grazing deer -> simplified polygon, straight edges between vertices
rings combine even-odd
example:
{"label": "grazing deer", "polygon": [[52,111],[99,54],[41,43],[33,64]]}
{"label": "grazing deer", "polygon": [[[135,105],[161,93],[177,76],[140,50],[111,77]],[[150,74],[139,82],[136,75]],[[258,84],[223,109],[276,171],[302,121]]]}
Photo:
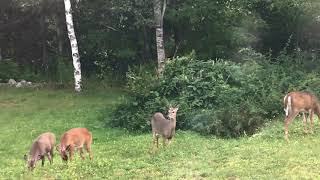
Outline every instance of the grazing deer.
{"label": "grazing deer", "polygon": [[[90,159],[92,159],[91,142],[92,144],[92,134],[85,128],[73,128],[63,134],[61,138],[60,145],[57,146],[57,150],[60,154],[61,158],[65,161],[72,160],[73,156],[75,150],[79,149],[81,158],[84,159],[83,152],[83,145],[84,147],[84,144],[86,149],[89,154]],[[69,152],[69,158],[67,154],[67,153]]]}
{"label": "grazing deer", "polygon": [[36,164],[37,161],[41,159],[42,161],[42,166],[44,166],[45,157],[46,155],[51,165],[53,161],[53,155],[55,140],[55,136],[53,133],[49,132],[45,133],[44,133],[37,137],[33,143],[28,157],[27,153],[24,157],[28,164],[28,168],[29,170],[33,170],[35,168]]}
{"label": "grazing deer", "polygon": [[320,105],[317,97],[314,95],[310,93],[306,92],[291,92],[284,97],[284,104],[286,116],[285,121],[285,138],[288,142],[288,126],[299,113],[302,112],[303,114],[304,132],[307,133],[307,119],[305,115],[305,113],[309,113],[310,122],[311,126],[311,132],[313,132],[313,118],[314,112],[320,119]]}
{"label": "grazing deer", "polygon": [[168,111],[168,118],[170,119],[166,119],[163,114],[158,112],[154,114],[151,120],[152,131],[153,137],[153,147],[154,147],[156,143],[158,149],[158,142],[159,136],[162,136],[163,138],[163,146],[167,145],[166,144],[166,141],[168,141],[168,146],[171,142],[171,138],[172,139],[175,133],[176,123],[176,115],[179,108],[180,107],[176,107],[174,108],[170,107]]}

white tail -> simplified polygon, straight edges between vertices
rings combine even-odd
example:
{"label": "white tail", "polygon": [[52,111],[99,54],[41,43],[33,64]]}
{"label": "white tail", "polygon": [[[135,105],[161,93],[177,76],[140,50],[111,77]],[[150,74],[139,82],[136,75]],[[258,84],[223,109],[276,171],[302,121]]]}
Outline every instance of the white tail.
{"label": "white tail", "polygon": [[303,114],[304,131],[307,133],[308,132],[307,127],[307,119],[305,115],[305,113],[309,113],[309,116],[311,128],[311,132],[313,132],[313,118],[314,112],[319,118],[320,112],[320,105],[317,97],[314,95],[310,93],[306,92],[291,92],[284,97],[284,104],[286,116],[285,121],[285,138],[288,142],[288,126],[299,113],[302,112]]}
{"label": "white tail", "polygon": [[[288,96],[287,103],[287,105],[285,109],[286,117],[288,117],[290,110],[291,112],[291,105],[292,107],[291,103],[292,104],[291,96]],[[287,97],[286,95],[285,100]]]}
{"label": "white tail", "polygon": [[169,145],[175,133],[176,121],[176,115],[179,108],[180,107],[176,107],[174,108],[169,108],[168,115],[169,119],[166,119],[163,115],[162,113],[155,113],[151,120],[152,131],[153,137],[153,145],[155,145],[156,144],[158,148],[158,142],[159,136],[162,136],[164,141],[163,142],[164,147],[166,144],[166,142],[167,140]]}

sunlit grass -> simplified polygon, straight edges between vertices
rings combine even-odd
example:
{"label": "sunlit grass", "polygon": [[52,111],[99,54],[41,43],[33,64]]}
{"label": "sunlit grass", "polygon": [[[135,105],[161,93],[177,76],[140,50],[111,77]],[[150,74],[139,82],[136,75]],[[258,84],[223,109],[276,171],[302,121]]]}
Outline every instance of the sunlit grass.
{"label": "sunlit grass", "polygon": [[[285,142],[283,136],[283,120],[270,123],[254,136],[235,139],[220,139],[213,137],[204,137],[192,132],[184,131],[178,131],[170,147],[165,149],[161,147],[154,155],[150,153],[151,141],[151,133],[139,134],[133,134],[121,129],[105,127],[105,122],[110,120],[110,113],[114,105],[119,102],[118,98],[124,94],[117,89],[101,90],[93,92],[88,91],[78,95],[66,90],[31,90],[0,88],[0,179],[32,179],[36,178],[53,179],[158,179],[226,179],[230,178],[249,179],[316,179],[320,178],[320,128],[317,120],[314,134],[304,135],[301,120],[297,118],[290,128],[290,143]],[[94,161],[87,159],[83,161],[76,155],[75,160],[67,164],[63,163],[56,152],[52,166],[46,161],[44,168],[39,162],[34,172],[29,172],[23,159],[23,155],[28,152],[34,138],[43,132],[50,131],[56,134],[58,140],[62,133],[73,127],[87,127],[93,134],[93,143]]]}

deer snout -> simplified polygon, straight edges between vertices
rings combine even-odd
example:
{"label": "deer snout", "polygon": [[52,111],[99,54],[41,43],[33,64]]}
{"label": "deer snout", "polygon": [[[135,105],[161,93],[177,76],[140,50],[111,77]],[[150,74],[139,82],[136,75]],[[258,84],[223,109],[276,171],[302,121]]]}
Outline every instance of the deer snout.
{"label": "deer snout", "polygon": [[29,160],[28,163],[28,169],[31,171],[33,171],[35,167],[35,161],[33,160]]}
{"label": "deer snout", "polygon": [[68,161],[68,157],[66,153],[67,152],[60,152],[60,153],[62,160],[67,161]]}

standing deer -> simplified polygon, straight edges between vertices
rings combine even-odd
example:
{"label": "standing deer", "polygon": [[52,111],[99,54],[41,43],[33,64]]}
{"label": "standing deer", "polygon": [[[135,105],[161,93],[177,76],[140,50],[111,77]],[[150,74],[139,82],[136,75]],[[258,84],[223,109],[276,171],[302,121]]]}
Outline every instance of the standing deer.
{"label": "standing deer", "polygon": [[314,95],[310,93],[306,92],[291,92],[284,97],[284,109],[286,114],[285,123],[285,138],[287,142],[288,140],[288,127],[289,125],[297,115],[301,112],[303,113],[304,132],[307,133],[307,119],[304,113],[308,113],[309,115],[311,127],[311,131],[313,134],[313,118],[314,112],[320,119],[320,105],[317,97]]}
{"label": "standing deer", "polygon": [[153,149],[156,143],[158,149],[158,140],[161,135],[163,138],[163,146],[167,145],[166,144],[167,141],[169,146],[173,137],[175,133],[176,123],[176,117],[179,107],[174,107],[176,108],[170,107],[168,111],[168,118],[170,119],[166,119],[163,114],[158,112],[154,114],[151,120],[152,131],[153,137]]}
{"label": "standing deer", "polygon": [[36,164],[37,161],[42,160],[42,166],[44,166],[45,156],[47,156],[50,162],[51,165],[53,161],[53,155],[55,140],[55,136],[53,133],[49,132],[45,133],[44,133],[37,137],[35,141],[33,143],[29,153],[29,156],[26,154],[24,157],[28,164],[28,166],[29,170],[33,170],[35,168]]}
{"label": "standing deer", "polygon": [[[91,142],[92,144],[92,134],[85,128],[73,128],[63,134],[60,141],[60,145],[58,147],[57,145],[57,150],[60,154],[61,158],[65,161],[72,160],[73,156],[75,150],[79,149],[81,158],[84,159],[83,152],[83,145],[84,147],[84,144],[86,149],[89,154],[90,159],[92,159]],[[69,152],[69,158],[67,154],[67,153]]]}

